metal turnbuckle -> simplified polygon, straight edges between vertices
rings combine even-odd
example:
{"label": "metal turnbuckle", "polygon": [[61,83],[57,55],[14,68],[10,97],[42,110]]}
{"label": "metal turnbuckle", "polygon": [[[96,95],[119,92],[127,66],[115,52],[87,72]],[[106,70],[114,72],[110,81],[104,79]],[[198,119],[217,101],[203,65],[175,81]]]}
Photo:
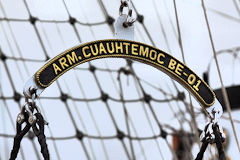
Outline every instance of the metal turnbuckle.
{"label": "metal turnbuckle", "polygon": [[[128,27],[133,25],[133,23],[137,20],[134,18],[132,18],[132,8],[129,0],[121,0],[121,4],[119,10],[119,14],[120,16],[125,15],[127,15],[126,19],[123,23],[123,27],[127,28]],[[125,14],[123,13],[124,11],[125,6],[127,9],[127,13]]]}
{"label": "metal turnbuckle", "polygon": [[210,143],[215,141],[215,138],[213,130],[213,126],[215,126],[217,125],[222,138],[225,139],[225,135],[223,131],[222,126],[219,122],[219,120],[221,117],[223,113],[223,110],[221,105],[217,99],[216,99],[214,104],[210,107],[206,108],[206,112],[207,112],[210,118],[210,121],[206,124],[204,129],[201,135],[200,134],[200,139],[201,141],[206,138],[209,142]]}
{"label": "metal turnbuckle", "polygon": [[224,142],[225,138],[225,136],[222,130],[222,126],[220,126],[218,125],[220,124],[211,122],[212,123],[208,123],[205,128],[200,137],[202,144],[200,150],[195,159],[196,160],[202,160],[204,156],[204,154],[206,150],[209,143],[211,144],[215,143],[216,145],[217,151],[218,149],[218,154],[219,160],[226,160],[226,158],[224,150],[222,144]]}
{"label": "metal turnbuckle", "polygon": [[24,123],[26,120],[25,112],[27,113],[28,117],[28,123],[32,125],[34,123],[35,119],[33,113],[33,109],[32,104],[26,102],[21,108],[21,110],[17,117],[17,123],[20,124]]}
{"label": "metal turnbuckle", "polygon": [[[10,160],[15,160],[17,157],[20,148],[20,144],[24,135],[26,135],[31,128],[32,128],[34,133],[38,139],[38,141],[41,147],[41,152],[45,160],[49,160],[49,154],[45,136],[44,131],[44,125],[48,124],[44,119],[40,112],[40,108],[36,105],[35,98],[36,100],[36,95],[33,90],[31,94],[31,102],[29,102],[29,97],[25,96],[25,103],[21,108],[20,112],[17,117],[16,134],[14,138],[13,148],[10,155]],[[23,123],[26,123],[25,127],[23,129]]]}
{"label": "metal turnbuckle", "polygon": [[217,128],[221,138],[221,140],[223,143],[226,137],[223,131],[223,128],[221,124],[218,120],[219,116],[217,112],[215,112],[214,115],[214,119],[211,119],[211,121],[207,123],[203,131],[200,136],[200,140],[203,142],[204,141],[208,141],[206,142],[213,144],[211,143],[216,143],[216,138],[214,133],[214,129],[213,129],[214,127]]}
{"label": "metal turnbuckle", "polygon": [[[31,103],[29,100],[29,94],[28,95],[27,97],[25,94],[25,103],[21,108],[20,112],[17,117],[17,123],[22,124],[25,120],[26,122],[25,112],[27,113],[28,117],[28,122],[31,126],[32,125],[36,122],[36,118],[34,114],[35,109],[36,111],[36,113],[41,113],[41,111],[39,107],[37,106],[35,101],[37,97],[36,93],[36,89],[30,87],[28,93],[29,93],[31,94]],[[49,123],[45,121],[44,120],[44,124],[46,125]]]}

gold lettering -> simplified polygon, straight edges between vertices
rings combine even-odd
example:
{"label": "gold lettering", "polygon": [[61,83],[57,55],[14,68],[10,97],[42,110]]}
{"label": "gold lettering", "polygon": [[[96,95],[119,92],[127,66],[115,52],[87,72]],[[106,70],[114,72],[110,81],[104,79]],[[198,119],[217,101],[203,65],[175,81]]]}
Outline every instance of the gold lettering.
{"label": "gold lettering", "polygon": [[111,42],[111,49],[110,51],[109,44],[110,43],[106,43],[107,47],[108,53],[114,53],[115,49],[114,48],[114,44],[115,43]]}
{"label": "gold lettering", "polygon": [[134,55],[138,55],[137,51],[136,53],[138,45],[139,44],[132,44],[132,54]]}
{"label": "gold lettering", "polygon": [[57,75],[59,70],[61,73],[62,70],[54,63],[53,62],[53,67],[56,75]]}
{"label": "gold lettering", "polygon": [[63,70],[64,69],[66,69],[64,68],[69,66],[70,65],[66,64],[67,61],[65,57],[63,57],[59,59],[59,62]]}
{"label": "gold lettering", "polygon": [[194,84],[196,80],[196,76],[194,74],[190,74],[187,80],[190,85]]}
{"label": "gold lettering", "polygon": [[118,45],[118,42],[115,42],[116,53],[118,53],[118,50],[120,50],[120,53],[123,53],[123,47],[121,41],[119,44],[121,45]]}
{"label": "gold lettering", "polygon": [[128,52],[128,48],[130,45],[130,43],[124,42],[123,45],[125,45],[126,54],[130,54]]}
{"label": "gold lettering", "polygon": [[71,57],[68,53],[66,56],[70,65],[72,65],[72,63],[74,63],[78,61],[78,59],[75,52],[72,52],[72,53]]}
{"label": "gold lettering", "polygon": [[99,51],[101,55],[103,53],[101,52],[107,53],[106,49],[105,49],[103,44],[101,42],[99,45]]}
{"label": "gold lettering", "polygon": [[175,66],[177,62],[173,59],[170,59],[170,61],[168,67],[169,68],[173,70],[175,69]]}
{"label": "gold lettering", "polygon": [[179,75],[181,76],[181,73],[179,73],[183,71],[181,70],[185,67],[183,66],[179,63],[178,63],[176,67],[176,68],[175,72]]}
{"label": "gold lettering", "polygon": [[165,55],[161,53],[159,53],[157,59],[158,63],[160,64],[164,64],[164,61],[161,61],[161,57],[165,58]]}
{"label": "gold lettering", "polygon": [[144,50],[144,46],[140,46],[139,53],[139,55],[144,57],[148,57],[149,52],[149,48],[147,46]]}
{"label": "gold lettering", "polygon": [[85,58],[89,58],[91,55],[91,53],[86,54],[85,50],[86,52],[86,49],[90,49],[88,48],[90,47],[86,46],[82,48],[82,52]]}
{"label": "gold lettering", "polygon": [[198,80],[196,85],[195,85],[192,87],[196,89],[195,90],[199,91],[199,88],[198,88],[201,83],[201,80]]}
{"label": "gold lettering", "polygon": [[[150,51],[150,55],[149,55],[151,60],[155,60],[157,57],[157,51],[153,50]],[[154,52],[154,56],[153,54]]]}
{"label": "gold lettering", "polygon": [[92,55],[96,56],[96,54],[97,56],[99,52],[98,49],[97,44],[93,45],[95,46],[95,52],[94,52],[92,44],[90,47]]}

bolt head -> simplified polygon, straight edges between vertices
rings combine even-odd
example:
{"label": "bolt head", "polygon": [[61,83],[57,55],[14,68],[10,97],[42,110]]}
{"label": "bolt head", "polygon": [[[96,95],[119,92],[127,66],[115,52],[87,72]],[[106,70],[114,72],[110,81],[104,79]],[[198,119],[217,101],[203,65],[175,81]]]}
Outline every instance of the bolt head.
{"label": "bolt head", "polygon": [[17,121],[20,125],[22,123],[24,119],[24,114],[23,116],[20,112],[17,117]]}
{"label": "bolt head", "polygon": [[32,124],[34,123],[35,119],[33,116],[30,116],[28,120],[29,123]]}

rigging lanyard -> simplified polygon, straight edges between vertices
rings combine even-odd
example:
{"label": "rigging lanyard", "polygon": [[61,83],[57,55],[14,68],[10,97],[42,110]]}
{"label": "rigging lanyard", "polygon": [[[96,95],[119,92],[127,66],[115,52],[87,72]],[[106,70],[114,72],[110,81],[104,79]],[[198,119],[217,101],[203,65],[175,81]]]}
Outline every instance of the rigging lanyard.
{"label": "rigging lanyard", "polygon": [[[13,150],[12,148],[10,160],[15,160],[19,151],[21,141],[24,135],[32,128],[34,133],[37,137],[39,143],[41,147],[41,152],[45,160],[49,160],[49,153],[48,148],[46,142],[46,138],[44,134],[44,125],[48,123],[45,122],[43,117],[40,112],[40,110],[35,103],[35,99],[40,96],[40,95],[45,89],[38,86],[35,81],[35,76],[32,76],[24,86],[24,94],[26,98],[26,103],[21,109],[21,111],[17,118],[17,122],[16,127],[17,133],[14,139]],[[196,160],[201,160],[206,149],[209,143],[216,143],[220,160],[226,159],[225,156],[222,145],[225,136],[222,130],[221,126],[218,122],[218,120],[221,116],[223,111],[220,103],[219,103],[217,99],[213,105],[205,109],[211,119],[211,120],[206,126],[204,130],[201,135],[201,140],[203,143],[201,147],[200,151],[197,156]],[[132,12],[131,5],[129,0],[121,0],[121,4],[119,10],[119,17],[116,21],[115,26],[115,35],[117,39],[121,39],[134,40],[134,28],[133,24],[136,20],[132,18]],[[22,129],[22,124],[26,122],[26,126]],[[123,13],[125,8],[127,8],[127,13]],[[32,103],[28,101],[29,98],[32,99]],[[35,110],[37,113],[33,114]]]}
{"label": "rigging lanyard", "polygon": [[[20,112],[17,117],[16,132],[17,130],[17,132],[14,138],[13,148],[11,152],[10,159],[11,160],[15,160],[18,154],[20,148],[20,144],[24,135],[26,135],[31,128],[32,128],[35,135],[38,139],[38,141],[41,147],[41,152],[44,158],[44,160],[49,160],[49,154],[48,147],[46,142],[46,138],[44,132],[44,125],[48,124],[44,119],[40,111],[35,102],[36,97],[37,98],[41,96],[40,95],[44,90],[44,88],[41,88],[36,84],[34,75],[26,82],[23,92],[25,97],[25,103],[22,107]],[[122,0],[121,5],[119,9],[119,17],[116,22],[115,25],[115,37],[118,39],[124,39],[133,40],[134,38],[134,29],[133,24],[136,20],[132,18],[132,10],[130,4],[128,0]],[[126,8],[127,6],[128,10],[127,14],[123,14],[125,6]],[[26,123],[25,127],[22,129],[22,123]],[[32,99],[32,102],[29,102],[28,99]],[[36,114],[33,114],[35,110],[36,110]]]}
{"label": "rigging lanyard", "polygon": [[[46,142],[46,138],[44,132],[44,125],[48,124],[47,123],[40,112],[40,110],[36,105],[34,101],[34,95],[31,103],[29,102],[27,97],[25,105],[22,106],[21,111],[17,116],[16,131],[17,132],[14,138],[13,148],[11,152],[9,160],[15,160],[18,154],[20,148],[20,144],[24,135],[26,135],[30,129],[31,128],[32,128],[35,135],[38,139],[38,141],[41,147],[41,152],[44,158],[44,160],[49,160],[49,154],[48,147]],[[23,122],[24,123],[26,123],[25,127],[22,129]],[[33,112],[36,110],[37,111],[34,115]]]}
{"label": "rigging lanyard", "polygon": [[[199,152],[197,155],[196,159],[194,160],[202,160],[207,147],[209,143],[216,143],[217,148],[219,157],[219,160],[226,160],[226,158],[223,148],[222,143],[224,142],[224,138],[221,135],[221,131],[220,133],[219,128],[217,124],[213,124],[215,125],[212,125],[213,133],[214,133],[215,139],[211,139],[210,137],[212,136],[208,135],[206,136],[202,139],[202,143],[203,142]],[[206,131],[206,127],[208,127],[207,125],[205,128]],[[209,132],[208,134],[210,134]]]}

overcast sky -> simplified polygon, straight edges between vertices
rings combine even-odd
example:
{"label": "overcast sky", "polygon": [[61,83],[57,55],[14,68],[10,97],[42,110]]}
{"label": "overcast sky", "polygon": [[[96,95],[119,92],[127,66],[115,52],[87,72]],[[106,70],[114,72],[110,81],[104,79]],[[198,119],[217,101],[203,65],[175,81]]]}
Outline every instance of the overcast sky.
{"label": "overcast sky", "polygon": [[[201,77],[206,70],[213,55],[211,46],[200,0],[177,0],[177,6],[184,53],[187,65]],[[144,15],[144,22],[149,33],[158,48],[167,52],[182,61],[182,57],[176,35],[177,30],[174,11],[173,0],[132,0],[135,6],[140,14]],[[213,37],[214,44],[217,51],[240,46],[240,16],[237,11],[232,0],[211,0],[206,2],[207,12]],[[12,57],[20,57],[20,50],[24,58],[45,60],[45,56],[33,27],[29,22],[9,22],[10,26],[15,36],[19,49],[15,46],[7,21],[0,21],[0,47],[5,54]],[[100,131],[101,135],[106,136],[115,135],[116,131],[111,120],[105,104],[99,101],[89,103],[90,107],[84,102],[74,102],[69,99],[68,104],[79,129],[90,135],[100,136],[89,111],[91,109]],[[70,23],[62,23],[57,25],[53,23],[42,23],[37,22],[36,25],[48,54],[51,58],[80,43]],[[101,95],[93,75],[88,71],[80,70],[71,70],[59,79],[62,91],[77,98],[95,98]],[[42,99],[41,103],[42,109],[54,137],[66,137],[75,135],[75,130],[65,106],[59,99],[47,100]],[[97,0],[67,0],[66,4],[71,15],[84,23],[92,23],[105,21],[105,17]],[[68,14],[61,0],[27,0],[32,15],[40,19],[55,20],[68,20]],[[144,108],[140,102],[126,104],[129,115],[140,137],[151,136],[159,133],[159,128],[149,109],[145,106],[150,119],[149,123],[144,112]],[[6,60],[16,91],[21,93],[25,81],[37,71],[45,63],[33,62],[27,62]],[[152,84],[163,89],[168,93],[176,95],[176,91],[169,77],[156,69],[141,63],[134,63],[133,67],[138,76]],[[15,131],[12,125],[19,111],[18,104],[11,99],[4,101],[0,100],[0,133],[14,135]],[[239,59],[236,59],[228,54],[222,54],[219,58],[221,72],[224,84],[228,86],[240,83],[239,73],[240,69]],[[105,24],[90,27],[77,24],[76,27],[83,43],[98,39],[109,39],[114,37],[109,26]],[[62,159],[79,159],[75,156],[86,158],[78,139],[56,141]],[[161,157],[157,148],[158,142],[165,159],[172,158],[171,153],[163,139],[159,138],[156,140],[142,141],[146,155],[150,159],[160,159]],[[23,2],[18,0],[0,0],[8,18],[28,19],[29,15]],[[161,103],[151,102],[161,124],[168,124],[178,129],[179,123],[167,103]],[[119,99],[119,94],[115,87],[119,89],[117,78],[117,73],[113,73],[114,82],[108,72],[97,71],[96,75],[104,91],[113,97]],[[139,87],[135,87],[136,81],[131,77],[122,76],[123,93],[125,99],[139,99],[138,91]],[[104,140],[110,159],[126,159],[126,156],[118,139]],[[13,90],[2,61],[0,61],[0,75],[1,95],[8,97],[13,96]],[[122,104],[114,101],[108,102],[118,125],[121,130],[127,133]],[[97,60],[92,62],[95,67],[117,69],[126,66],[125,60],[119,59],[109,59],[105,60]],[[230,121],[222,120],[224,127],[228,130],[230,137],[230,144],[227,152],[234,160],[240,157],[231,129]],[[109,15],[117,19],[120,0],[102,0]],[[13,138],[0,138],[0,159],[6,159],[11,149]],[[152,45],[142,25],[137,22],[135,28],[135,40]],[[26,159],[36,159],[31,142],[25,138],[21,146]],[[213,89],[220,88],[220,83],[214,61],[211,63],[210,78],[210,84]],[[59,97],[60,92],[56,82],[44,91],[41,97]],[[97,159],[105,159],[101,141],[97,140],[91,140]],[[144,89],[153,97],[159,99],[165,98],[162,93],[143,83]],[[168,50],[157,15],[159,15],[166,33],[171,52]],[[138,144],[135,140],[134,145],[135,152],[138,159],[144,159]],[[49,139],[48,144],[52,159],[58,159],[52,143]],[[205,125],[205,120],[201,114],[197,119],[200,129]],[[233,18],[229,19],[217,14],[213,10],[227,14]],[[239,120],[239,110],[232,113],[234,119]],[[77,76],[85,93],[85,97],[78,84],[76,77]],[[175,111],[179,112],[176,102],[171,102]],[[83,139],[89,151],[91,146],[88,140]],[[88,68],[89,64],[82,64],[77,68]],[[195,110],[198,111],[200,107],[194,99]],[[11,118],[7,112],[5,101],[9,107]],[[236,130],[240,130],[240,124],[235,122]],[[50,130],[46,128],[46,135],[51,137]],[[198,151],[198,146],[194,147],[194,156]],[[179,89],[187,94],[184,88],[178,85]],[[0,8],[0,18],[5,15]],[[128,150],[130,150],[129,142],[125,140]],[[191,129],[185,124],[186,131]],[[168,142],[171,143],[171,137],[168,137]],[[39,148],[36,139],[34,144]],[[132,134],[134,129],[130,124]],[[25,103],[22,98],[21,104]],[[172,21],[174,28],[170,25]],[[186,115],[187,120],[191,118]],[[18,159],[22,158],[20,153]],[[184,108],[182,103],[180,107]]]}

